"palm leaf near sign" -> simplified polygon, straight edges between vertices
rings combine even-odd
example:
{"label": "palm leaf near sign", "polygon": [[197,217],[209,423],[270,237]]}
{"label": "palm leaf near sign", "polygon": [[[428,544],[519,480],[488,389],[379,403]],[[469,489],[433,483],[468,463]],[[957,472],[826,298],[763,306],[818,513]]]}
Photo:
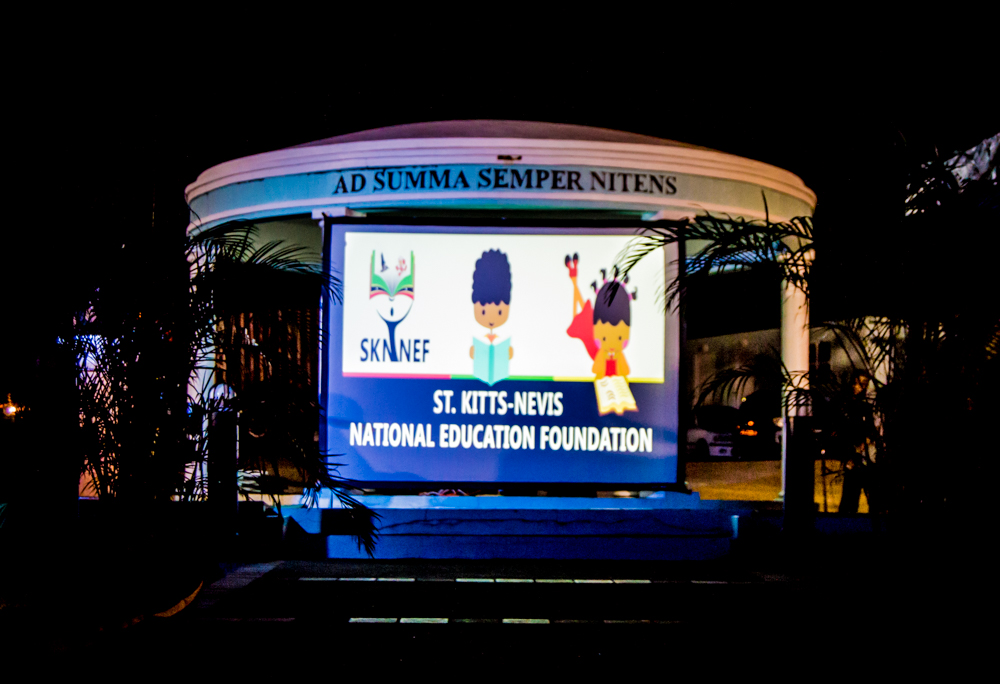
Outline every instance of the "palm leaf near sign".
{"label": "palm leaf near sign", "polygon": [[207,497],[206,467],[212,445],[206,429],[211,417],[221,411],[237,411],[240,426],[239,495],[264,495],[280,508],[280,494],[301,493],[308,505],[316,505],[321,490],[330,490],[350,513],[353,534],[370,555],[376,539],[372,513],[344,491],[350,483],[339,476],[336,463],[319,449],[317,429],[322,415],[316,393],[319,333],[317,306],[321,292],[339,303],[342,290],[340,279],[310,261],[304,250],[277,242],[260,243],[255,226],[239,221],[188,235],[184,250],[189,276],[185,305],[172,307],[138,287],[108,287],[96,292],[87,311],[78,318],[76,345],[80,368],[78,386],[85,439],[86,467],[99,497],[199,501]]}
{"label": "palm leaf near sign", "polygon": [[[735,217],[704,214],[691,219],[659,221],[641,234],[618,259],[618,270],[625,276],[648,254],[667,245],[685,243],[698,251],[687,259],[684,276],[668,282],[665,294],[665,305],[674,309],[687,288],[696,286],[704,279],[723,272],[767,269],[808,295],[814,245],[813,226],[811,217],[799,217],[783,223],[773,223],[767,218],[763,221]],[[766,197],[763,205],[767,212]]]}

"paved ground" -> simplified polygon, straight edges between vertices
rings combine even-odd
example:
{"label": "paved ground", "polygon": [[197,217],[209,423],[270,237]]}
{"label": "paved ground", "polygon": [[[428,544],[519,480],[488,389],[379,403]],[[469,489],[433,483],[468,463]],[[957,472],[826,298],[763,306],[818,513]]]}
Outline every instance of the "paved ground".
{"label": "paved ground", "polygon": [[[178,673],[207,658],[238,676],[277,666],[294,673],[303,669],[375,673],[390,667],[447,677],[496,671],[505,675],[576,663],[585,671],[604,663],[624,677],[649,668],[665,673],[692,662],[705,677],[728,665],[770,674],[789,667],[793,655],[848,674],[873,673],[872,657],[897,675],[904,665],[947,659],[952,675],[964,672],[990,652],[993,576],[985,559],[992,539],[978,532],[955,536],[973,518],[959,518],[930,536],[917,524],[903,554],[886,554],[882,537],[871,537],[861,546],[826,537],[813,553],[798,541],[713,563],[497,561],[469,562],[354,562],[286,560],[209,569],[189,567],[190,541],[156,542],[144,557],[135,545],[110,536],[100,544],[39,536],[49,545],[44,553],[32,542],[5,556],[0,566],[0,652],[8,663],[22,658],[35,663],[138,668]],[[756,491],[766,498],[780,474],[775,462],[751,462],[720,469],[737,479],[741,499]],[[193,589],[201,576],[209,579],[189,606],[168,618],[154,616]]]}
{"label": "paved ground", "polygon": [[913,600],[914,583],[882,571],[878,578],[818,576],[804,568],[794,573],[748,570],[732,563],[510,562],[339,562],[279,561],[241,566],[200,591],[192,605],[168,619],[148,616],[95,631],[58,622],[57,616],[20,625],[3,643],[17,645],[16,656],[33,652],[66,664],[92,659],[110,663],[165,664],[185,654],[225,664],[258,667],[346,662],[366,673],[390,666],[445,672],[467,665],[507,673],[576,663],[585,668],[603,663],[633,671],[648,666],[666,670],[695,660],[708,671],[735,662],[778,663],[783,648],[821,660],[838,660],[862,645],[901,657],[943,644],[973,660],[989,632],[970,632],[953,598],[967,594],[924,584],[919,600]]}
{"label": "paved ground", "polygon": [[[701,500],[775,501],[781,490],[781,461],[720,461],[686,463],[686,476],[689,487],[700,494]],[[828,460],[825,468],[822,460],[815,463],[814,499],[819,511],[833,513],[838,511],[842,488],[842,479],[838,477],[839,461]],[[862,494],[858,513],[868,513],[867,498]]]}

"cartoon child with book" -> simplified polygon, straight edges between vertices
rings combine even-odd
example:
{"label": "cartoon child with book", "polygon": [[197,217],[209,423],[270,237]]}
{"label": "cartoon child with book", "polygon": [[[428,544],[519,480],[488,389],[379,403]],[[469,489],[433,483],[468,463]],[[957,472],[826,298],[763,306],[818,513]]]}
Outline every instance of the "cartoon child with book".
{"label": "cartoon child with book", "polygon": [[514,353],[509,339],[496,344],[497,335],[495,331],[508,320],[510,309],[511,278],[510,267],[506,254],[498,250],[488,250],[477,260],[473,276],[472,298],[475,320],[488,331],[485,337],[488,343],[475,337],[469,354],[474,362],[473,375],[491,386],[509,376],[509,363]]}
{"label": "cartoon child with book", "polygon": [[566,334],[582,341],[594,362],[592,368],[595,378],[595,388],[597,393],[599,413],[603,415],[611,411],[621,415],[625,410],[634,411],[638,410],[627,382],[630,369],[623,353],[629,342],[631,322],[631,301],[636,297],[636,292],[629,293],[625,288],[629,278],[607,280],[605,270],[601,270],[603,285],[598,289],[596,280],[592,286],[596,293],[594,306],[588,301],[584,301],[577,284],[579,255],[566,256],[565,262],[574,288],[573,320]]}

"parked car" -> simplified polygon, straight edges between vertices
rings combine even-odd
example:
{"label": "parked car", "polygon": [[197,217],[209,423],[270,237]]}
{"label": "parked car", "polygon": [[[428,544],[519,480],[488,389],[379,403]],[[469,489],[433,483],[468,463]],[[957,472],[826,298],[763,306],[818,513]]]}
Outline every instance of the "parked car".
{"label": "parked car", "polygon": [[687,432],[687,451],[689,460],[695,461],[716,458],[731,458],[735,460],[768,460],[780,458],[780,430],[775,419],[762,416],[756,412],[739,410],[722,404],[696,407],[692,415],[692,423]]}
{"label": "parked car", "polygon": [[692,413],[692,422],[687,431],[687,450],[689,460],[707,460],[711,458],[729,458],[733,456],[736,435],[739,429],[739,413],[737,409],[722,405],[697,406]]}

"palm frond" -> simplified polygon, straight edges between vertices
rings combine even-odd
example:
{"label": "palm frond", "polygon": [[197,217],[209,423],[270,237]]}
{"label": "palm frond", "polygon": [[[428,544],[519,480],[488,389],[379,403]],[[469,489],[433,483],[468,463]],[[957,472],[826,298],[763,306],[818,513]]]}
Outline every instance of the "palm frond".
{"label": "palm frond", "polygon": [[776,223],[767,218],[759,220],[707,213],[688,220],[662,222],[643,230],[617,259],[616,266],[623,275],[627,274],[644,258],[657,249],[672,244],[690,245],[697,250],[693,256],[687,257],[682,277],[667,283],[664,300],[666,308],[675,309],[682,294],[691,284],[720,272],[769,269],[790,285],[809,295],[809,286],[814,250],[813,224],[811,218],[801,217],[785,222]]}
{"label": "palm frond", "polygon": [[[286,491],[306,491],[305,503],[315,505],[317,488],[347,486],[328,466],[314,439],[320,413],[311,377],[303,364],[314,362],[315,348],[301,343],[309,328],[318,325],[314,313],[323,292],[335,302],[341,301],[342,283],[336,274],[326,273],[307,250],[278,241],[262,242],[253,223],[239,221],[189,233],[183,254],[188,270],[187,301],[177,307],[177,298],[163,297],[151,302],[149,294],[123,279],[103,285],[77,319],[74,346],[79,372],[77,381],[86,464],[99,495],[113,497],[142,491],[157,498],[204,499],[207,493],[206,465],[212,445],[206,434],[207,417],[222,409],[245,412],[247,419],[264,420],[271,430],[268,451],[241,450],[242,494],[277,498]],[[375,541],[373,524],[363,525],[365,507],[338,489],[338,500],[358,512],[358,541],[372,554]],[[237,396],[214,396],[211,391],[221,378],[238,390]]]}
{"label": "palm frond", "polygon": [[777,358],[777,354],[770,355],[762,354],[756,356],[746,365],[730,369],[723,369],[710,376],[698,389],[697,405],[709,403],[724,403],[734,396],[746,396],[751,388],[764,391],[779,390],[790,375]]}
{"label": "palm frond", "polygon": [[338,473],[341,463],[330,463],[327,456],[316,478],[305,490],[306,497],[312,497],[314,506],[321,490],[329,490],[338,500],[342,509],[348,509],[351,521],[350,533],[355,537],[359,550],[363,547],[368,557],[374,557],[374,551],[378,538],[377,522],[381,517],[356,500],[346,489],[358,485],[352,481],[344,478]]}

